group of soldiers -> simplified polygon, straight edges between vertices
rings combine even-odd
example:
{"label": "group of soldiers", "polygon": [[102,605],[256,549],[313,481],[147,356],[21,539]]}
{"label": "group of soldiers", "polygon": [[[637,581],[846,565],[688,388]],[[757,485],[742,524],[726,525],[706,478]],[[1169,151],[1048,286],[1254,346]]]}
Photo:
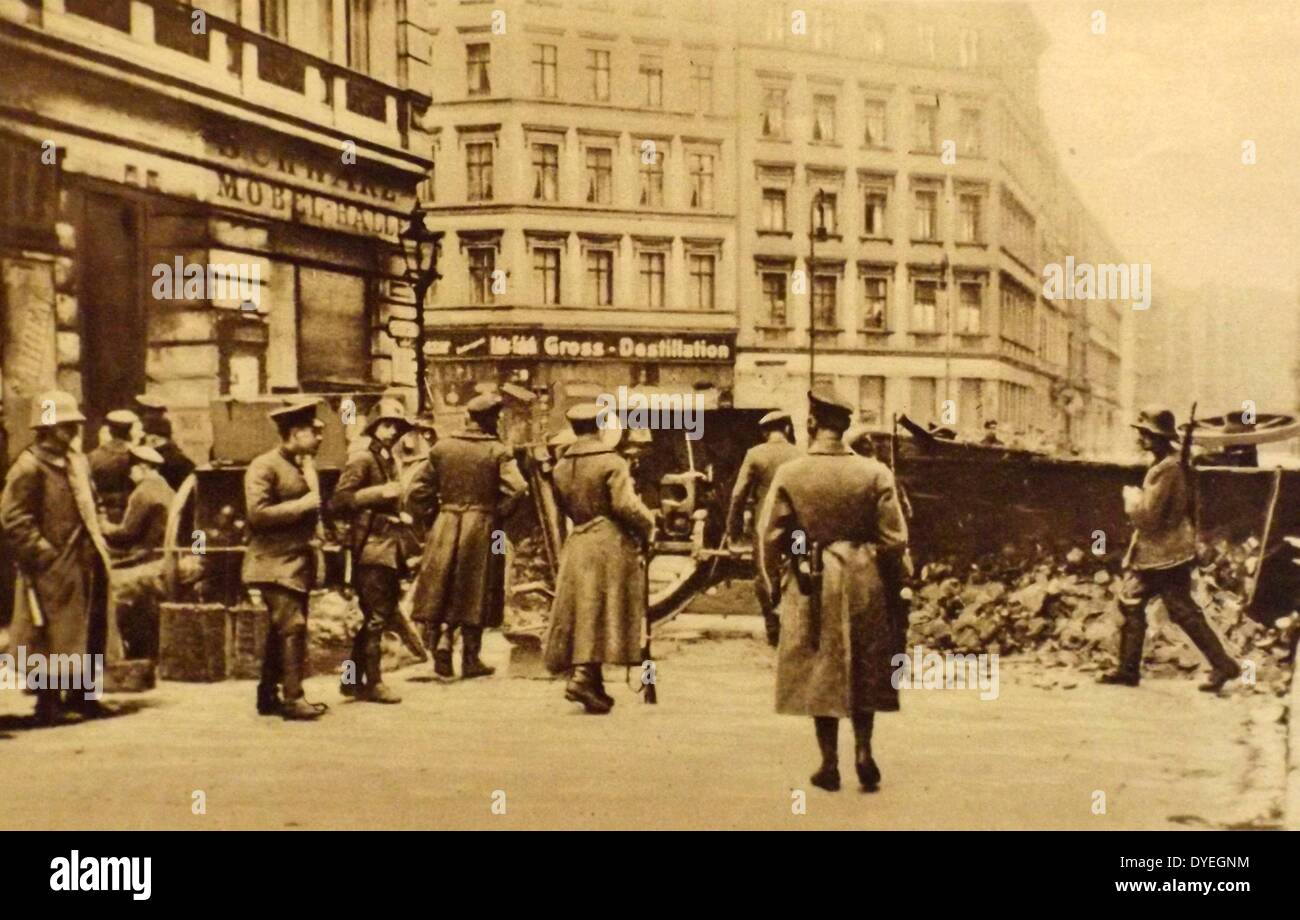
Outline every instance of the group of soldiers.
{"label": "group of soldiers", "polygon": [[[440,438],[428,417],[410,419],[399,401],[381,399],[354,445],[326,510],[314,461],[324,429],[315,401],[306,400],[269,412],[280,442],[248,464],[244,484],[249,539],[242,565],[242,581],[267,609],[269,619],[256,711],[292,720],[316,720],[327,707],[305,700],[308,597],[323,579],[323,512],[350,523],[351,579],[363,615],[341,691],[359,700],[388,705],[401,700],[383,681],[381,643],[384,631],[400,631],[402,581],[412,579],[413,620],[423,625],[436,676],[452,680],[454,639],[461,637],[460,678],[489,677],[494,671],[480,659],[483,632],[504,620],[507,560],[502,524],[529,489],[498,429],[504,400],[488,392],[467,403],[464,429]],[[812,784],[838,790],[838,725],[849,718],[855,733],[854,767],[862,789],[873,792],[882,780],[871,747],[874,713],[900,708],[892,658],[906,645],[909,564],[906,508],[890,468],[875,458],[870,437],[849,431],[854,408],[832,391],[808,393],[807,447],[796,446],[791,415],[773,411],[761,420],[762,441],[746,453],[727,510],[728,539],[739,540],[752,523],[758,595],[769,640],[777,648],[776,711],[813,718],[821,759]],[[0,529],[21,575],[13,643],[56,654],[102,653],[118,640],[106,608],[114,546],[157,544],[171,495],[166,444],[141,442],[136,427],[165,438],[162,426],[123,412],[109,414],[106,439],[87,457],[79,449],[83,416],[72,396],[51,392],[33,406],[34,442],[9,469],[0,506]],[[638,496],[628,458],[603,435],[601,409],[593,402],[568,409],[569,437],[552,439],[551,482],[557,507],[567,521],[544,652],[547,669],[568,676],[563,695],[593,714],[609,714],[615,702],[604,686],[603,666],[640,666],[656,515]],[[1147,603],[1158,595],[1213,665],[1204,689],[1216,691],[1240,672],[1189,593],[1195,550],[1187,471],[1177,452],[1173,413],[1151,408],[1137,419],[1139,445],[1155,458],[1141,487],[1125,487],[1124,504],[1135,529],[1119,601],[1124,615],[1118,670],[1101,678],[1107,683],[1138,684]],[[37,693],[37,717],[53,721],[64,708],[94,716],[98,702],[56,690]],[[410,455],[408,434],[419,431],[426,449]]]}

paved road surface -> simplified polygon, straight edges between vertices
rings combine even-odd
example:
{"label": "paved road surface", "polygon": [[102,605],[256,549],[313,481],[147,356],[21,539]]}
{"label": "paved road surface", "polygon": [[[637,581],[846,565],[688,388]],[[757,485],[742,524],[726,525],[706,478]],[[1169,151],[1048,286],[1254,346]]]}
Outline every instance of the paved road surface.
{"label": "paved road surface", "polygon": [[[755,638],[714,638],[680,622],[660,644],[661,704],[652,708],[618,685],[614,713],[592,718],[563,700],[559,683],[498,677],[448,686],[424,681],[425,668],[406,668],[391,679],[407,700],[397,708],[343,702],[327,676],[309,680],[308,695],[331,703],[333,710],[316,724],[290,724],[254,715],[252,683],[169,684],[132,702],[141,708],[110,720],[34,731],[23,725],[31,702],[14,692],[0,692],[0,827],[83,828],[1082,828],[1275,827],[1281,823],[1284,748],[1280,700],[1260,694],[1233,694],[1219,700],[1197,693],[1191,680],[1152,680],[1135,690],[1094,686],[1085,674],[1074,689],[1041,689],[1047,671],[1028,661],[1004,660],[998,700],[981,702],[977,691],[905,691],[903,712],[878,718],[876,754],[885,778],[879,794],[861,795],[850,780],[851,730],[845,723],[840,747],[846,789],[831,795],[806,784],[817,759],[811,721],[772,714],[772,654]],[[486,657],[504,664],[506,644],[493,634]],[[192,814],[193,791],[206,795],[206,815]],[[1096,791],[1105,792],[1105,815],[1093,814]],[[504,792],[505,814],[493,814],[494,793]],[[806,793],[806,814],[794,814],[800,790]]]}

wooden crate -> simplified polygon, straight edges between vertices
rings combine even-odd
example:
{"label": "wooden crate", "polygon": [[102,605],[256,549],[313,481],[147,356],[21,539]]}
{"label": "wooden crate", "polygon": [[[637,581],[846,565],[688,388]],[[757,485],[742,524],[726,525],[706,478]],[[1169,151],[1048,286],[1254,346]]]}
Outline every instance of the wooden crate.
{"label": "wooden crate", "polygon": [[160,604],[160,637],[157,675],[160,679],[193,682],[212,682],[224,680],[227,676],[228,617],[225,605],[208,603],[165,603]]}

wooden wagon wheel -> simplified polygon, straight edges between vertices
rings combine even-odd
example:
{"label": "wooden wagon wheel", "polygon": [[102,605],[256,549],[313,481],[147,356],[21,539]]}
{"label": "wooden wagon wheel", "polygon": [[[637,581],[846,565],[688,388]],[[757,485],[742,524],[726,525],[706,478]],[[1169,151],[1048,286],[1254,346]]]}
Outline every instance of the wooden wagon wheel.
{"label": "wooden wagon wheel", "polygon": [[177,491],[169,508],[165,527],[163,549],[163,574],[166,598],[170,601],[176,601],[179,576],[180,552],[179,529],[185,510],[196,490],[198,476],[192,472],[183,482]]}

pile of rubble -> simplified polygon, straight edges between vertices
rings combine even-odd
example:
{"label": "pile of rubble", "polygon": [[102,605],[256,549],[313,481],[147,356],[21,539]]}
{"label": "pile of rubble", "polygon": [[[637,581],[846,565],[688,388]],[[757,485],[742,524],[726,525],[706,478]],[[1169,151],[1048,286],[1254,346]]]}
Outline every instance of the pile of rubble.
{"label": "pile of rubble", "polygon": [[[1043,555],[1028,559],[1010,551],[960,572],[945,563],[929,563],[917,575],[907,644],[943,651],[1031,655],[1044,665],[1066,669],[1053,685],[1068,688],[1078,682],[1071,672],[1097,672],[1115,666],[1122,618],[1116,602],[1121,579],[1108,570],[1104,561],[1076,547],[1062,561]],[[1256,691],[1286,693],[1300,621],[1300,613],[1292,612],[1267,625],[1245,615],[1245,585],[1259,547],[1254,539],[1242,544],[1219,543],[1202,549],[1203,563],[1193,573],[1193,596],[1206,610],[1211,623],[1237,660],[1253,662]],[[1194,672],[1204,666],[1203,658],[1182,631],[1170,622],[1160,601],[1148,606],[1148,629],[1143,668],[1144,676],[1169,676]]]}

